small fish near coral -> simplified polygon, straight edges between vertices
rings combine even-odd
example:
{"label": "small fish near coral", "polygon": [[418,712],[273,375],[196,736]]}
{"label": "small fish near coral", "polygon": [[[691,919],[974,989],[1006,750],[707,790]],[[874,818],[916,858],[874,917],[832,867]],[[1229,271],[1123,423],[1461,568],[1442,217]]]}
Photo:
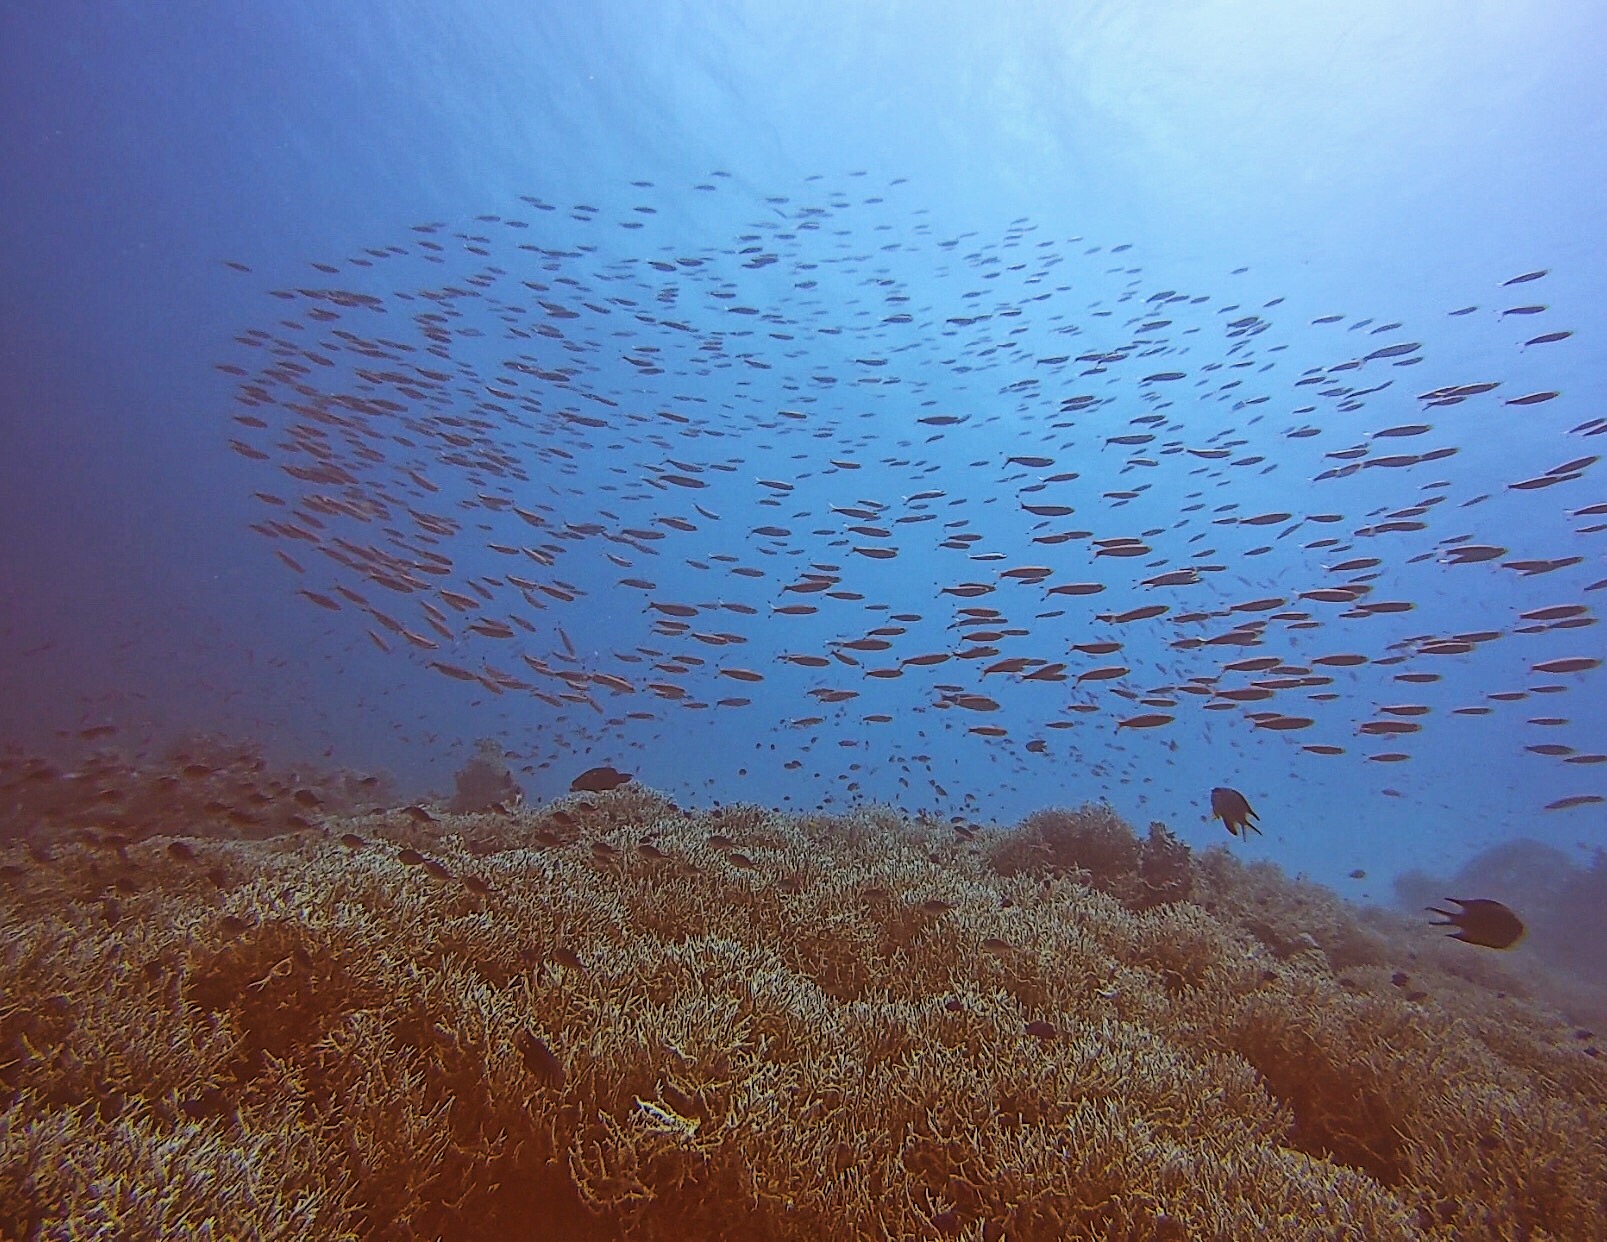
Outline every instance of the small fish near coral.
{"label": "small fish near coral", "polygon": [[1258,818],[1242,793],[1229,787],[1214,787],[1211,792],[1211,804],[1212,816],[1222,820],[1230,834],[1247,836],[1252,832],[1260,835],[1260,830],[1253,821]]}
{"label": "small fish near coral", "polygon": [[628,774],[619,772],[611,767],[605,765],[589,769],[572,780],[570,788],[572,792],[608,792],[634,779]]}
{"label": "small fish near coral", "polygon": [[520,1033],[517,1044],[525,1068],[545,1086],[555,1090],[564,1086],[565,1074],[562,1063],[546,1042],[531,1030],[525,1030]]}
{"label": "small fish near coral", "polygon": [[1500,902],[1489,899],[1460,899],[1446,898],[1447,902],[1463,908],[1453,913],[1434,907],[1425,907],[1430,912],[1443,916],[1444,921],[1431,921],[1430,926],[1458,928],[1449,934],[1450,938],[1493,949],[1507,949],[1516,944],[1525,934],[1525,925],[1512,910]]}

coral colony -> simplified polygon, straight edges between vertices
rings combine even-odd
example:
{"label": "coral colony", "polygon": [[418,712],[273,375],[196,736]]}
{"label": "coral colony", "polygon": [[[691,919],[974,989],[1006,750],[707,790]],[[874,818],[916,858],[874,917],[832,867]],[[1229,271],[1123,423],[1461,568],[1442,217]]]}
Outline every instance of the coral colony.
{"label": "coral colony", "polygon": [[1598,1236],[1607,1165],[1607,1082],[1591,1031],[1575,1029],[1508,960],[1379,911],[1365,917],[1327,892],[1216,849],[1193,853],[1159,823],[1141,839],[1106,806],[1042,810],[1016,826],[960,825],[880,808],[794,817],[744,804],[690,811],[611,768],[576,774],[577,791],[540,806],[513,802],[489,747],[469,760],[453,798],[396,809],[364,778],[274,771],[248,751],[214,750],[144,769],[104,757],[70,774],[18,759],[0,769],[12,822],[31,825],[0,852],[0,1236],[554,1238],[1578,1238]]}

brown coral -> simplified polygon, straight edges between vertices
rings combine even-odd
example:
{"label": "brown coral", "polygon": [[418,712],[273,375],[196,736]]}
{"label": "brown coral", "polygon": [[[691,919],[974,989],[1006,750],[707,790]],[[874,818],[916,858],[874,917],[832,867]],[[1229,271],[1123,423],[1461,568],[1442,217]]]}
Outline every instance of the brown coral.
{"label": "brown coral", "polygon": [[[632,786],[538,811],[337,820],[324,838],[205,842],[206,858],[185,862],[158,840],[130,844],[115,863],[92,846],[61,846],[47,864],[12,846],[0,923],[0,1236],[249,1234],[264,1237],[618,1237],[1307,1238],[1600,1237],[1607,1168],[1607,1072],[1546,1008],[1518,1000],[1520,980],[1453,973],[1417,930],[1360,921],[1323,892],[1213,855],[1194,860],[1161,829],[1142,843],[1105,808],[1052,813],[961,847],[947,825],[898,820],[885,810],[799,821],[750,807],[699,815]],[[112,928],[100,908],[106,880],[124,867],[140,878]],[[228,888],[202,881],[201,866],[226,866]],[[1413,953],[1411,997],[1392,975]],[[403,863],[402,841],[438,868]]]}

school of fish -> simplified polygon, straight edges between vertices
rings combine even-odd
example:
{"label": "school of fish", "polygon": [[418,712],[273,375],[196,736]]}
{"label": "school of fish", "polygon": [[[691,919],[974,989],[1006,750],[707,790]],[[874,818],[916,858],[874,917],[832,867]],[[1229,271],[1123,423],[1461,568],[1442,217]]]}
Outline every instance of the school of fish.
{"label": "school of fish", "polygon": [[[543,768],[588,746],[612,760],[695,717],[739,713],[741,734],[848,798],[875,772],[894,773],[907,800],[951,812],[976,809],[974,787],[951,795],[934,755],[980,753],[1014,779],[1041,779],[1045,762],[1075,758],[1102,780],[1140,782],[1178,737],[1211,737],[1227,771],[1233,746],[1269,735],[1312,762],[1354,752],[1381,766],[1412,760],[1415,737],[1496,714],[1506,722],[1498,742],[1557,768],[1556,812],[1604,802],[1607,755],[1550,697],[1592,685],[1601,663],[1590,594],[1605,587],[1599,539],[1607,519],[1587,442],[1607,429],[1543,381],[1505,382],[1498,358],[1438,364],[1423,332],[1335,313],[1283,323],[1278,305],[1156,286],[1123,246],[1044,236],[1025,218],[993,237],[945,235],[902,186],[854,174],[756,202],[720,172],[680,191],[634,182],[635,205],[614,211],[524,197],[519,213],[414,225],[406,237],[311,267],[304,282],[270,290],[274,315],[234,336],[231,448],[263,469],[256,523],[309,606],[343,616],[352,634],[484,697],[524,696],[543,707],[530,758]],[[1526,378],[1578,344],[1548,319],[1541,270],[1522,272],[1447,319],[1482,316]],[[1460,452],[1498,423],[1552,453],[1544,466],[1491,484]],[[1484,697],[1450,703],[1434,696],[1447,666],[1489,661]],[[680,243],[681,220],[758,217],[714,244]],[[1559,589],[1542,607],[1477,602],[1524,598],[1511,583],[1544,575]],[[1524,675],[1502,671],[1518,643]]]}

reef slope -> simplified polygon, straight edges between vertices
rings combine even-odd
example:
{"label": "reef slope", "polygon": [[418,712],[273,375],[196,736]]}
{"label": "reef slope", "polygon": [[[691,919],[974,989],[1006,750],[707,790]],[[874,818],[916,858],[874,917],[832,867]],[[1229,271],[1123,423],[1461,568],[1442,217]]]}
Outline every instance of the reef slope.
{"label": "reef slope", "polygon": [[113,842],[84,831],[0,850],[0,1237],[101,1236],[707,1238],[1601,1238],[1607,1165],[1607,1074],[1590,1039],[1529,993],[1510,959],[1454,944],[1216,851],[1194,857],[1157,827],[1142,841],[1103,807],[1041,812],[1017,828],[966,832],[882,810],[798,819],[752,807],[686,812],[646,788],[625,789],[507,813],[389,812],[338,818],[266,840],[164,835]]}

